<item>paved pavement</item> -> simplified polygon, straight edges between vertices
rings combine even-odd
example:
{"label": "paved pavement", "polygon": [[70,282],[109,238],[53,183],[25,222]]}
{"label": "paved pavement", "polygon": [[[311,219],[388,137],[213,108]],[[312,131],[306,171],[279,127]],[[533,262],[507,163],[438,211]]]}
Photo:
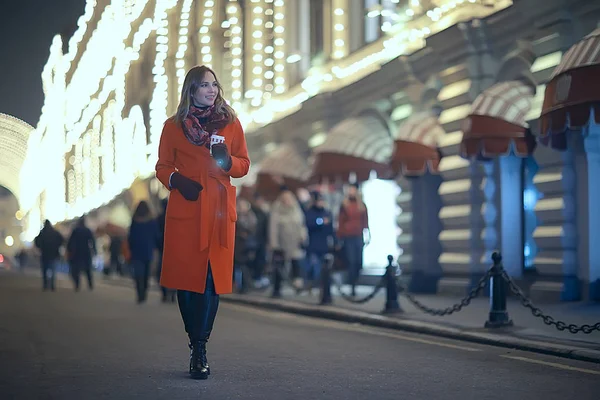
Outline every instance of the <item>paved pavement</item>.
{"label": "paved pavement", "polygon": [[[579,333],[573,334],[567,331],[559,331],[553,326],[546,325],[541,318],[537,318],[515,298],[509,298],[507,304],[508,313],[514,324],[514,328],[501,330],[503,334],[507,334],[513,337],[531,340],[540,340],[567,345],[571,345],[600,351],[600,331],[596,331],[590,334]],[[438,324],[445,327],[471,332],[483,331],[484,324],[488,318],[490,309],[489,297],[479,297],[472,300],[470,304],[458,312],[441,317],[424,313],[408,301],[404,296],[400,295],[399,300],[403,313],[391,316],[401,320],[407,320]],[[557,320],[578,325],[588,324],[592,325],[600,321],[600,303],[573,302],[566,303],[538,304],[542,310]],[[339,308],[344,310],[365,312],[373,314],[380,314],[385,307],[385,289],[381,290],[372,300],[362,304],[354,304],[341,297],[337,289],[332,287],[333,305],[327,308]],[[306,291],[298,295],[289,286],[282,289],[282,298],[303,304],[318,305],[320,300],[320,290]],[[460,302],[461,298],[452,296],[432,295],[415,295],[418,300],[431,308],[444,309]],[[236,300],[240,300],[244,297],[266,299],[270,297],[272,291],[270,288],[264,291],[253,290],[246,294],[233,296]],[[360,299],[368,295],[373,291],[373,287],[367,286],[358,286],[356,299]],[[344,293],[350,293],[349,287],[343,286]]]}
{"label": "paved pavement", "polygon": [[212,374],[208,381],[191,381],[186,375],[188,352],[185,337],[176,304],[160,304],[158,293],[153,291],[147,304],[136,305],[133,289],[124,286],[104,283],[100,279],[95,290],[75,293],[68,282],[61,278],[57,292],[42,292],[39,288],[39,280],[28,275],[0,272],[0,399],[259,399],[263,400],[298,399],[507,399],[597,399],[600,388],[600,365],[427,336],[312,318],[224,303],[217,319],[214,336],[209,346]]}

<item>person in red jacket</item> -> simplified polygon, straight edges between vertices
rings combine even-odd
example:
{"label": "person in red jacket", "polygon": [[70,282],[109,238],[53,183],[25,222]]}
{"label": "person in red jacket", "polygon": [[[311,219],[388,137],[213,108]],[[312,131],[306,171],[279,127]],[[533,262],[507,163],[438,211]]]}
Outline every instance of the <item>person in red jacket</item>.
{"label": "person in red jacket", "polygon": [[[348,272],[348,281],[352,288],[352,296],[356,295],[355,289],[363,264],[363,248],[369,242],[370,237],[367,208],[363,201],[358,189],[358,185],[352,184],[348,189],[345,197],[342,203],[338,216],[338,229],[337,236],[342,242],[342,248]],[[364,234],[365,229],[368,232],[367,240],[365,243]]]}

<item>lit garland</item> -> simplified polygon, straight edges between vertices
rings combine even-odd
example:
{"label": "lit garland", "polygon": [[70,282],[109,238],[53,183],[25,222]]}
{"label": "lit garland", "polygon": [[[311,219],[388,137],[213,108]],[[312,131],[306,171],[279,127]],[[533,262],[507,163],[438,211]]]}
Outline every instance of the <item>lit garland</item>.
{"label": "lit garland", "polygon": [[334,15],[333,18],[333,29],[332,33],[333,41],[333,50],[332,59],[340,59],[346,56],[348,52],[348,31],[347,27],[348,23],[348,18],[347,13],[343,10],[348,8],[347,0],[333,0]]}
{"label": "lit garland", "polygon": [[[88,0],[77,29],[69,42],[69,51],[63,56],[60,35],[54,38],[42,76],[45,98],[39,124],[31,134],[20,178],[32,183],[23,189],[22,210],[34,225],[49,212],[53,221],[77,216],[103,204],[127,187],[136,176],[148,176],[152,171],[157,157],[156,150],[168,106],[169,80],[165,67],[170,40],[178,42],[178,61],[184,61],[183,37],[189,37],[181,28],[193,29],[184,25],[184,9],[191,6],[191,1],[183,0],[178,37],[168,38],[167,12],[177,4],[177,0],[119,0],[97,9],[95,0]],[[423,44],[426,36],[442,30],[466,17],[465,11],[454,12],[461,5],[470,6],[469,15],[482,18],[510,5],[508,0],[497,1],[493,7],[475,8],[470,4],[480,0],[453,0],[427,11],[418,0],[410,0],[410,9],[403,9],[403,14],[415,16],[409,23],[393,25],[389,32],[390,37],[380,40],[348,56],[348,40],[337,41],[340,37],[333,39],[334,58],[342,54],[335,51],[345,51],[344,56],[319,69],[319,74],[311,74],[298,86],[288,89],[285,74],[285,31],[286,5],[284,0],[260,0],[245,3],[253,8],[262,6],[264,14],[252,16],[266,22],[252,31],[253,25],[247,28],[252,36],[261,28],[262,36],[256,37],[247,52],[252,54],[252,79],[244,85],[243,41],[244,37],[242,10],[237,0],[222,0],[226,17],[222,27],[227,30],[229,57],[224,69],[231,68],[231,99],[243,122],[254,123],[249,130],[295,111],[309,98],[318,93],[339,89],[375,70],[382,64],[399,55],[418,50]],[[154,87],[150,107],[150,138],[146,151],[136,152],[136,157],[115,156],[115,140],[122,140],[125,148],[142,147],[145,142],[144,121],[141,113],[133,107],[125,119],[125,82],[132,62],[139,59],[140,49],[154,31],[157,38],[157,54],[154,64]],[[79,145],[82,139],[100,143],[101,153],[88,155],[91,184],[87,191],[92,193],[85,197],[83,184],[77,184],[76,158],[72,169],[65,174],[64,153]],[[210,46],[208,51],[200,49],[204,63],[210,63],[219,52],[211,41],[210,28],[216,16],[213,10],[217,1],[206,0],[199,41]],[[251,113],[244,111],[244,89],[261,91],[260,106]],[[132,32],[134,21],[138,21],[149,4],[153,4],[154,13],[139,24],[136,32]],[[48,165],[40,179],[34,179],[40,159]],[[68,185],[68,204],[77,203],[77,207],[66,209],[65,193]],[[272,46],[265,39],[271,28],[273,36]],[[94,163],[101,169],[102,181],[97,178]],[[345,29],[333,32],[348,34],[348,23],[345,19]],[[93,20],[98,22],[90,33],[88,23]],[[262,74],[254,76],[259,61]],[[112,112],[105,112],[110,100]],[[278,94],[269,100],[271,90]],[[85,168],[80,158],[78,169]],[[38,201],[43,192],[44,201]],[[85,36],[85,46],[80,44]],[[96,181],[101,186],[96,191]],[[267,21],[272,13],[272,21]]]}
{"label": "lit garland", "polygon": [[274,44],[275,40],[274,33],[275,24],[274,23],[274,9],[273,0],[265,0],[265,13],[264,11],[265,19],[263,37],[264,55],[255,58],[257,62],[262,61],[264,66],[264,72],[263,76],[264,84],[264,91],[262,97],[264,101],[270,101],[274,87],[273,83],[275,75],[273,71],[273,67],[274,63],[271,54],[275,51]]}
{"label": "lit garland", "polygon": [[187,67],[186,65],[185,56],[188,46],[189,22],[192,0],[184,0],[181,10],[179,29],[179,41],[178,39],[179,46],[176,55],[176,65],[177,71],[176,73],[178,81],[178,97],[180,97],[183,84]]}
{"label": "lit garland", "polygon": [[278,95],[284,93],[287,88],[285,71],[286,61],[285,30],[284,28],[286,15],[285,10],[285,0],[274,0],[274,52],[283,56],[274,60],[268,57],[265,61],[265,66],[271,67],[274,63],[275,91]]}
{"label": "lit garland", "polygon": [[[241,119],[248,122],[246,129],[250,132],[276,119],[281,118],[297,110],[302,103],[311,97],[319,93],[337,90],[360,79],[379,68],[383,64],[403,54],[416,51],[425,45],[424,37],[443,30],[466,17],[464,13],[453,14],[460,6],[469,7],[471,11],[470,16],[476,15],[479,19],[510,6],[511,0],[500,0],[489,6],[473,7],[473,3],[481,3],[481,0],[454,0],[434,9],[427,15],[414,19],[409,23],[392,26],[389,37],[375,42],[358,52],[342,59],[335,60],[311,74],[300,84],[300,88],[293,88],[280,96],[274,97],[271,102],[247,115],[240,115]],[[362,59],[357,59],[360,54],[365,54]]]}
{"label": "lit garland", "polygon": [[243,44],[242,14],[237,0],[229,0],[226,10],[227,20],[227,24],[229,27],[229,38],[230,36],[229,50],[232,68],[231,73],[232,80],[231,82],[232,90],[231,97],[233,101],[232,106],[239,112],[242,105],[241,101],[243,88],[242,83],[243,70],[244,70],[242,50]]}
{"label": "lit garland", "polygon": [[[155,19],[155,26],[157,27],[156,50],[156,56],[153,71],[155,86],[153,93],[152,99],[149,105],[150,109],[150,143],[158,145],[164,122],[167,118],[168,96],[168,77],[166,74],[165,63],[168,53],[168,18],[167,11],[171,8],[176,5],[176,0],[156,0]],[[153,146],[149,158],[149,163],[158,161],[158,146]]]}
{"label": "lit garland", "polygon": [[250,6],[251,10],[250,16],[251,24],[248,28],[247,33],[252,32],[252,46],[251,50],[253,67],[251,72],[248,76],[251,83],[251,89],[247,89],[244,96],[247,99],[249,99],[252,106],[257,107],[262,104],[262,96],[264,83],[262,77],[263,70],[262,65],[263,53],[264,45],[263,41],[264,35],[263,29],[264,25],[264,10],[260,0],[251,0]]}
{"label": "lit garland", "polygon": [[215,2],[212,0],[206,0],[205,3],[202,25],[199,31],[201,35],[200,39],[201,45],[202,63],[206,65],[210,68],[212,68],[213,55],[213,48],[211,47],[211,43],[212,31],[215,18],[214,17],[215,12],[214,10],[215,6]]}

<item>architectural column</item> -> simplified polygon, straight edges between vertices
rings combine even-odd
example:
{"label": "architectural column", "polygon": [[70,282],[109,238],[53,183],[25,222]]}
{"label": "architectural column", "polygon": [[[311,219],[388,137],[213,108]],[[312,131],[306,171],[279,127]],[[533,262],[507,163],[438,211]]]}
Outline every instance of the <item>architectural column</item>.
{"label": "architectural column", "polygon": [[442,207],[441,197],[437,194],[442,180],[441,176],[427,172],[425,175],[411,179],[412,193],[412,273],[408,291],[415,293],[437,293],[438,280],[444,275],[438,260],[443,250],[438,236],[442,229],[439,214]]}
{"label": "architectural column", "polygon": [[524,195],[523,180],[523,160],[513,155],[500,157],[501,210],[502,208],[501,221],[501,229],[503,265],[505,269],[512,278],[519,278],[522,276],[524,263],[524,244],[523,232],[524,228],[523,207],[522,207]]}
{"label": "architectural column", "polygon": [[562,170],[563,204],[562,213],[563,219],[561,239],[561,243],[563,250],[562,264],[563,266],[563,286],[560,298],[564,301],[579,301],[581,298],[581,281],[578,271],[579,267],[578,252],[578,218],[581,210],[578,210],[577,200],[586,201],[578,192],[585,187],[577,182],[578,175],[576,171],[581,168],[576,168],[576,162],[578,157],[576,157],[577,150],[569,147],[562,153],[563,165]]}
{"label": "architectural column", "polygon": [[481,189],[484,177],[480,164],[476,162],[471,162],[469,167],[471,179],[471,184],[469,190],[469,197],[471,208],[471,212],[469,216],[470,230],[470,239],[469,243],[470,251],[470,275],[471,281],[468,289],[470,290],[479,280],[485,273],[485,269],[482,263],[482,257],[484,254],[484,242],[482,239],[482,233],[485,227],[485,222],[481,211],[486,203],[484,193]]}
{"label": "architectural column", "polygon": [[588,252],[589,273],[588,277],[589,285],[589,300],[596,301],[600,301],[600,198],[600,125],[595,123],[594,109],[592,107],[589,126],[586,129],[586,135],[584,140],[584,144],[587,158],[588,180]]}
{"label": "architectural column", "polygon": [[[496,223],[498,211],[497,206],[490,208],[497,200],[495,195],[498,185],[498,174],[481,167],[479,161],[471,161],[471,185],[469,193],[472,210],[470,217],[471,234],[470,245],[471,250],[470,259],[470,264],[471,287],[476,284],[489,266],[490,260],[488,256],[489,248],[485,247],[486,240],[489,245],[497,241],[497,228]],[[495,71],[497,67],[497,63],[493,56],[486,32],[484,22],[476,19],[468,23],[461,23],[457,25],[465,38],[466,50],[466,62],[471,81],[471,86],[469,91],[472,102],[482,92],[495,82]],[[485,185],[482,190],[483,168],[485,175]],[[486,208],[481,207],[485,203]]]}
{"label": "architectural column", "polygon": [[[498,161],[491,160],[482,164],[485,176],[484,180],[483,191],[484,200],[482,213],[485,225],[482,236],[483,238],[484,251],[483,260],[490,260],[492,253],[498,249],[498,231],[497,227],[498,211],[496,204],[496,198],[498,191],[498,186],[496,180],[496,176],[498,172]],[[476,285],[482,275],[475,274],[472,278],[472,285]]]}

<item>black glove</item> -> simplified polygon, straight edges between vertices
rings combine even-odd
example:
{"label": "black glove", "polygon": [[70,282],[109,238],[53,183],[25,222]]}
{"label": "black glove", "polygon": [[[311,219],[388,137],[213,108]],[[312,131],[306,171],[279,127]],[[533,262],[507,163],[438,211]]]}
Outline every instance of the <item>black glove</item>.
{"label": "black glove", "polygon": [[184,176],[177,172],[175,172],[171,177],[170,183],[172,188],[174,188],[178,190],[186,200],[191,201],[195,201],[198,199],[200,191],[203,191],[203,186],[199,183],[195,181]]}
{"label": "black glove", "polygon": [[218,165],[225,171],[230,171],[232,164],[232,160],[228,150],[226,144],[222,143],[217,143],[212,145],[211,150],[212,157],[216,160]]}

